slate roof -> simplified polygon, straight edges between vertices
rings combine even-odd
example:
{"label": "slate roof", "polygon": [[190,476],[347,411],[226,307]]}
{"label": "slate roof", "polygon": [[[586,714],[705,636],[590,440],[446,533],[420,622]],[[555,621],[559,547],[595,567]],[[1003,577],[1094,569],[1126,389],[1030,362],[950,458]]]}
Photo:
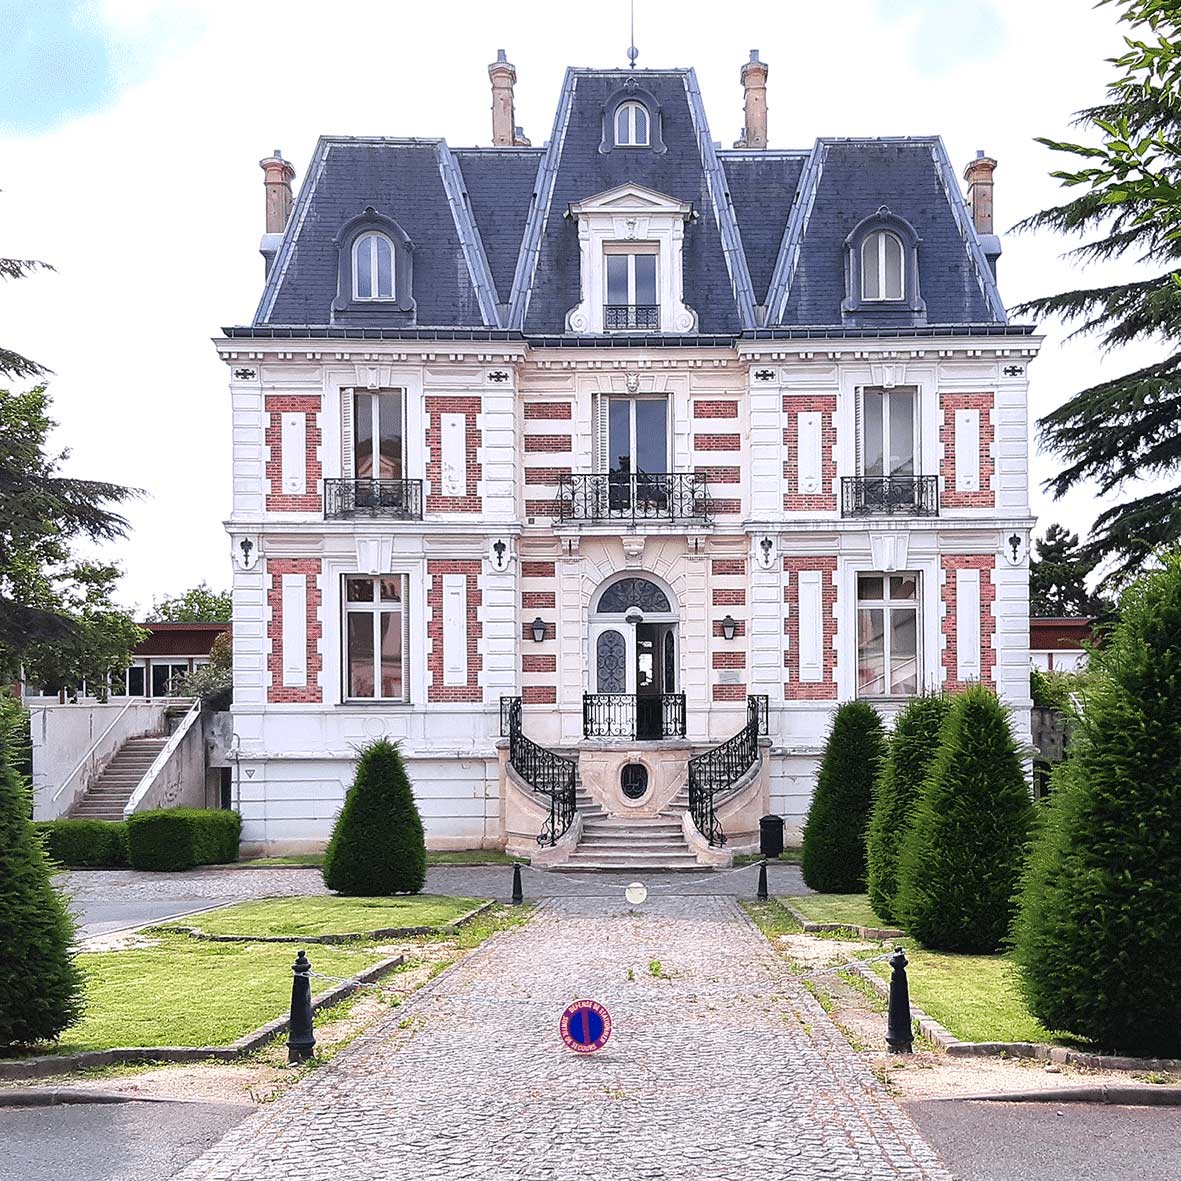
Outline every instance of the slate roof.
{"label": "slate roof", "polygon": [[[819,139],[810,150],[719,150],[712,140],[693,70],[569,70],[566,74],[551,135],[544,148],[449,148],[442,139],[325,137],[317,145],[251,328],[258,332],[300,327],[337,331],[331,304],[337,293],[338,256],[334,240],[343,225],[369,206],[400,224],[413,242],[414,322],[397,329],[380,308],[349,313],[348,324],[382,332],[439,330],[506,331],[550,339],[565,335],[565,315],[581,299],[577,224],[565,215],[571,204],[626,183],[642,185],[694,207],[684,235],[684,299],[697,312],[703,337],[842,326],[845,238],[858,223],[883,205],[912,224],[919,236],[919,276],[927,316],[908,325],[893,318],[882,327],[933,330],[955,324],[995,330],[1008,323],[991,270],[941,140],[934,136],[897,139]],[[664,150],[601,150],[604,105],[631,79],[658,101]],[[872,317],[859,311],[855,329],[872,331]]]}

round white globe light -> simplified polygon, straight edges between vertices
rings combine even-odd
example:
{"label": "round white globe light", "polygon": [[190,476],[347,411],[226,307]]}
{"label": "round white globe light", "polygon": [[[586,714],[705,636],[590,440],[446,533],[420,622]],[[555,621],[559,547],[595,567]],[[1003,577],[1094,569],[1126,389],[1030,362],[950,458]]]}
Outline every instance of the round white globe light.
{"label": "round white globe light", "polygon": [[641,882],[633,882],[626,887],[625,892],[625,897],[629,904],[634,905],[640,905],[645,901],[648,895],[647,889]]}

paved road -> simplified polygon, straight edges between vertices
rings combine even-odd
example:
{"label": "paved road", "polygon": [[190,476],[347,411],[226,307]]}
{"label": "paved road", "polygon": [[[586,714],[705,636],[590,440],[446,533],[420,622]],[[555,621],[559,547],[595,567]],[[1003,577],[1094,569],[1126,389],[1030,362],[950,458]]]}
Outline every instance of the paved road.
{"label": "paved road", "polygon": [[3,1146],[0,1177],[13,1181],[165,1181],[213,1145],[220,1137],[252,1111],[250,1107],[233,1104],[132,1102],[123,1104],[14,1108],[0,1108],[0,1142]]}
{"label": "paved road", "polygon": [[[757,1178],[948,1181],[949,1175],[910,1122],[730,898],[664,896],[633,913],[619,899],[566,896],[548,901],[528,925],[495,937],[426,988],[385,1022],[267,1108],[246,1119],[177,1181],[252,1181],[306,1173],[320,1181],[517,1178],[676,1181],[699,1177],[720,1181]],[[600,1055],[580,1057],[561,1046],[556,1027],[563,1005],[585,995],[606,1003],[614,1019],[614,1036]]]}
{"label": "paved road", "polygon": [[967,1181],[1134,1181],[1181,1179],[1181,1107],[1124,1107],[1075,1104],[923,1101],[905,1104],[907,1111],[929,1141],[939,1150],[954,1175]]}

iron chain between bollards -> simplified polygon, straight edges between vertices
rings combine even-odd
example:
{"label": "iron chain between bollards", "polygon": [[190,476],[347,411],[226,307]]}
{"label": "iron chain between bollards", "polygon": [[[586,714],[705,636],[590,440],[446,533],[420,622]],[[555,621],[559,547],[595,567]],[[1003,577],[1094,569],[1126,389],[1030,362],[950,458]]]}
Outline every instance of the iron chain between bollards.
{"label": "iron chain between bollards", "polygon": [[306,1061],[312,1057],[315,1044],[310,985],[311,966],[304,950],[300,950],[292,966],[293,976],[288,1043],[288,1060],[290,1064]]}
{"label": "iron chain between bollards", "polygon": [[910,1009],[908,983],[906,968],[908,962],[902,947],[897,946],[888,961],[892,969],[889,990],[889,1001],[886,1040],[891,1053],[911,1053],[913,1048],[913,1027]]}

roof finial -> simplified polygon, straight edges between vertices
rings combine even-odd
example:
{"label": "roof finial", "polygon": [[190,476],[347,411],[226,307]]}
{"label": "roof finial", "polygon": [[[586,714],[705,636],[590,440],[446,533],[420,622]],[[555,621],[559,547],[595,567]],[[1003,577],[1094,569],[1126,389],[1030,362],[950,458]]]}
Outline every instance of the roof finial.
{"label": "roof finial", "polygon": [[629,68],[635,70],[635,63],[639,52],[635,45],[634,19],[635,5],[635,0],[631,0],[630,7],[630,27],[631,31],[630,44],[627,52],[627,56],[629,60]]}

